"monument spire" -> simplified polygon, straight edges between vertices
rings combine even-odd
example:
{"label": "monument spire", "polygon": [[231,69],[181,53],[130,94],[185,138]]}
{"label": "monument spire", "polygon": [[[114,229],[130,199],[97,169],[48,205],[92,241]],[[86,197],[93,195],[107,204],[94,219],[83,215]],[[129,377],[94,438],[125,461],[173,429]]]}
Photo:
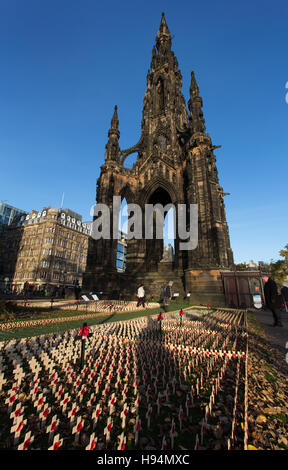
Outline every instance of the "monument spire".
{"label": "monument spire", "polygon": [[164,53],[169,50],[171,50],[172,39],[171,36],[170,32],[165,19],[164,12],[162,12],[161,22],[160,25],[156,38],[156,46],[159,52],[160,53]]}

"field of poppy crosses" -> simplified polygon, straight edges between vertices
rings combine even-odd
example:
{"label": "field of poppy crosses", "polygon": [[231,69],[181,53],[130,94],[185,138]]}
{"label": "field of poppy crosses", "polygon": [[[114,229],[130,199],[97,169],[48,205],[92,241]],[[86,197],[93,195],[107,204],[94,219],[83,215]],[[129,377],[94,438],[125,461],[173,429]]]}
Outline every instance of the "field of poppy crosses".
{"label": "field of poppy crosses", "polygon": [[202,312],[197,316],[193,310],[187,310],[177,313],[164,314],[163,318],[158,314],[125,321],[117,321],[88,327],[91,334],[84,340],[76,341],[80,329],[71,329],[62,334],[50,334],[1,342],[0,382],[1,434],[1,449],[36,449],[67,450],[71,449],[102,450],[132,450],[137,449],[154,450],[248,449],[248,340],[246,311],[237,310],[220,310]]}

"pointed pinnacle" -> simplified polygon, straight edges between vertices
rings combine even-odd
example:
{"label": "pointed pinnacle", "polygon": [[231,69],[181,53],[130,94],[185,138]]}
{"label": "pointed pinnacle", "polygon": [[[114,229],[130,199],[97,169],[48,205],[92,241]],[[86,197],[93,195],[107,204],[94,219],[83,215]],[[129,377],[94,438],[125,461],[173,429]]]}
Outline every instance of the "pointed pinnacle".
{"label": "pointed pinnacle", "polygon": [[160,25],[157,35],[157,37],[164,36],[169,36],[167,37],[171,38],[170,32],[166,22],[164,12],[162,12],[161,22]]}
{"label": "pointed pinnacle", "polygon": [[114,109],[114,113],[112,118],[111,121],[111,129],[117,129],[118,131],[119,121],[117,111],[117,105],[115,105]]}
{"label": "pointed pinnacle", "polygon": [[199,88],[195,78],[194,71],[192,71],[191,74],[190,95],[191,96],[199,96]]}

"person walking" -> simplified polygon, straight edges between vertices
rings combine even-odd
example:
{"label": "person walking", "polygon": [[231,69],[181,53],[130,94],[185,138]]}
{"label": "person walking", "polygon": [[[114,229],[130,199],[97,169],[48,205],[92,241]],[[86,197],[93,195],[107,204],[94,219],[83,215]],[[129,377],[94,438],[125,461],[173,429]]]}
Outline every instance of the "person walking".
{"label": "person walking", "polygon": [[267,276],[263,276],[263,281],[265,282],[264,289],[264,293],[266,305],[267,307],[272,313],[274,321],[273,326],[283,326],[281,319],[280,313],[277,307],[277,299],[278,295],[277,286],[274,280],[271,278]]}
{"label": "person walking", "polygon": [[145,293],[144,286],[145,285],[141,284],[138,289],[137,291],[137,295],[138,299],[137,306],[138,308],[141,304],[145,309]]}
{"label": "person walking", "polygon": [[163,302],[164,298],[165,288],[166,288],[165,284],[161,286],[160,297],[160,302]]}

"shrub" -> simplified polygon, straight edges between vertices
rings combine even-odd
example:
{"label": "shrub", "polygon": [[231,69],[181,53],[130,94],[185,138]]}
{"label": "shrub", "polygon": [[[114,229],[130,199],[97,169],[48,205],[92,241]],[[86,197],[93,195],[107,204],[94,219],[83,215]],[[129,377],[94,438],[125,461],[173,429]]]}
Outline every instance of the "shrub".
{"label": "shrub", "polygon": [[6,300],[0,300],[0,318],[1,320],[5,320],[14,318],[14,316],[18,309],[17,305],[14,302]]}

